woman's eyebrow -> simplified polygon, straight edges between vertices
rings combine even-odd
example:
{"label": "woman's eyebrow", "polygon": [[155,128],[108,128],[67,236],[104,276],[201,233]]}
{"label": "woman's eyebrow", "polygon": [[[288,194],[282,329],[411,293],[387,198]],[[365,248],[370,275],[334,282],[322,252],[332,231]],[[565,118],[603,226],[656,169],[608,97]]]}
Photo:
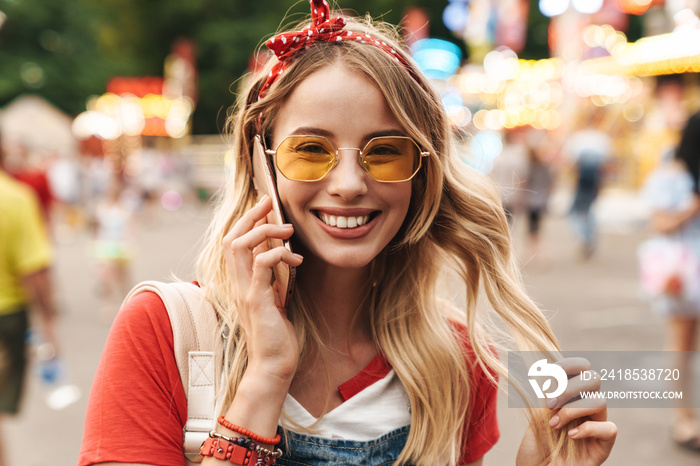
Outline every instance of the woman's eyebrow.
{"label": "woman's eyebrow", "polygon": [[334,133],[330,131],[321,128],[313,127],[307,127],[303,126],[297,128],[290,133],[290,135],[313,135],[322,136],[328,138],[334,137]]}
{"label": "woman's eyebrow", "polygon": [[[335,133],[325,129],[314,127],[303,126],[297,128],[290,133],[290,135],[313,135],[322,136],[331,139],[335,137]],[[386,130],[381,130],[372,132],[365,135],[364,134],[363,141],[368,141],[376,137],[391,136],[406,136],[405,130],[397,129],[388,129]]]}
{"label": "woman's eyebrow", "polygon": [[373,132],[365,135],[364,139],[367,140],[378,137],[391,136],[406,136],[406,132],[402,130],[398,129],[391,129],[387,130],[382,130]]}

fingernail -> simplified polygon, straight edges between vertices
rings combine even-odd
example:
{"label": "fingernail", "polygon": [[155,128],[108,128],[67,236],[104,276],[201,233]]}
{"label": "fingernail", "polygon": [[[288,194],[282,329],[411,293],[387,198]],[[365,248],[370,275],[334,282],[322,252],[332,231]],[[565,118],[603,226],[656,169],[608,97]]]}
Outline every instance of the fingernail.
{"label": "fingernail", "polygon": [[545,404],[546,407],[550,408],[554,408],[557,404],[557,398],[550,398]]}
{"label": "fingernail", "polygon": [[305,259],[299,254],[294,253],[293,256],[298,259],[301,260]]}
{"label": "fingernail", "polygon": [[575,428],[568,431],[568,435],[572,437],[579,433],[579,429],[577,428]]}
{"label": "fingernail", "polygon": [[560,420],[559,416],[555,415],[550,419],[549,424],[552,428],[553,427],[559,424]]}
{"label": "fingernail", "polygon": [[286,224],[280,225],[284,228],[293,228],[293,225],[289,223],[284,223]]}
{"label": "fingernail", "polygon": [[264,194],[258,201],[256,205],[259,205],[263,203],[266,199],[268,197],[267,194]]}

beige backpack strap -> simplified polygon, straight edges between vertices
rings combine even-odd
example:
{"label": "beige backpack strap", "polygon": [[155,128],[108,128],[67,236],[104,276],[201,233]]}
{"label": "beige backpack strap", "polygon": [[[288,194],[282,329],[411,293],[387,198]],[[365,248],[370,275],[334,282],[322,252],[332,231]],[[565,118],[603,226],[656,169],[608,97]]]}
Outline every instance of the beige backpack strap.
{"label": "beige backpack strap", "polygon": [[200,446],[208,436],[209,431],[215,428],[216,401],[215,382],[215,364],[214,351],[217,323],[216,312],[199,287],[191,283],[182,282],[166,283],[155,281],[147,281],[139,284],[131,290],[124,302],[137,294],[146,291],[151,291],[157,294],[165,304],[170,319],[174,341],[174,353],[187,399],[188,405],[188,418],[183,431],[183,450],[189,460],[199,462],[203,459],[199,454]]}

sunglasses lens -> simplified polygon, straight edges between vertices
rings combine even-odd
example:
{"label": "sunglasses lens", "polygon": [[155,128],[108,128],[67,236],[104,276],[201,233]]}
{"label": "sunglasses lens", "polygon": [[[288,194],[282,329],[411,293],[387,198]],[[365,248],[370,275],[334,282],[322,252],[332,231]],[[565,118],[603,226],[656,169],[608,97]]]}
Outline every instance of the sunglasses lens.
{"label": "sunglasses lens", "polygon": [[420,168],[421,158],[420,150],[412,139],[404,137],[380,137],[371,140],[363,150],[363,164],[368,173],[378,181],[393,182],[409,180]]}
{"label": "sunglasses lens", "polygon": [[334,166],[335,156],[335,151],[328,141],[324,137],[304,136],[290,136],[283,140],[276,150],[276,164],[281,173],[290,180],[307,181],[313,181],[320,180]]}

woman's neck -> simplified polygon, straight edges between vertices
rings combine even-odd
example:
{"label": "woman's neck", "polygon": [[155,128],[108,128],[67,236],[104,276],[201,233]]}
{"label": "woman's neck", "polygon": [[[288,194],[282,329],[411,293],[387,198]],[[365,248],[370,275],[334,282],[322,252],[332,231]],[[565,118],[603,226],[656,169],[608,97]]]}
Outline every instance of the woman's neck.
{"label": "woman's neck", "polygon": [[322,346],[311,345],[305,358],[301,361],[295,378],[289,392],[305,409],[315,417],[332,410],[343,402],[339,392],[336,388],[356,375],[376,356],[377,350],[373,342],[367,316],[368,294],[370,290],[370,267],[355,269],[342,268],[329,265],[306,252],[304,262],[298,271],[298,292],[303,293],[313,312],[318,315],[318,329],[323,342]]}
{"label": "woman's neck", "polygon": [[319,329],[324,340],[331,348],[341,351],[349,350],[353,342],[370,340],[368,322],[363,317],[369,291],[369,266],[362,268],[351,269],[335,267],[307,256],[307,260],[301,268],[298,279],[299,291],[304,293],[321,318]]}

